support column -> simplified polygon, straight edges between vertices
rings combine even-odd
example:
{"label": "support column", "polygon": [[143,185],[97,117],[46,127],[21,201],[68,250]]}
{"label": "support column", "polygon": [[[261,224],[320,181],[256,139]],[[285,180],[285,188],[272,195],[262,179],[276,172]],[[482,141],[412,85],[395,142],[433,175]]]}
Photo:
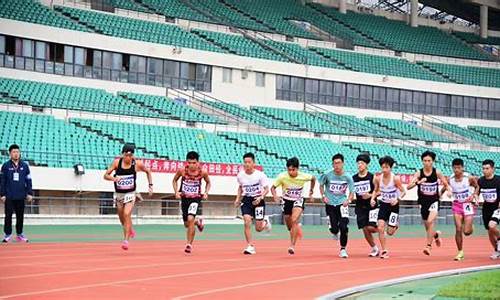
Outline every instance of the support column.
{"label": "support column", "polygon": [[481,5],[480,10],[480,34],[481,38],[487,38],[488,36],[488,6],[484,5]]}
{"label": "support column", "polygon": [[410,26],[413,27],[417,27],[418,25],[418,9],[419,3],[418,5],[418,0],[411,0],[410,17]]}
{"label": "support column", "polygon": [[339,12],[345,14],[346,14],[347,10],[347,7],[346,0],[339,0]]}

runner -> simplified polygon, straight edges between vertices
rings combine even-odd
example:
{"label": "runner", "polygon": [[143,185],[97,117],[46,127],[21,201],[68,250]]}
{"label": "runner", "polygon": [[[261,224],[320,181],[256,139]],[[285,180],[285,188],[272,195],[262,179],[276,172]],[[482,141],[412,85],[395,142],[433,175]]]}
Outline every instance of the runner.
{"label": "runner", "polygon": [[493,161],[489,159],[482,162],[483,176],[478,181],[478,187],[475,193],[477,196],[481,195],[484,201],[483,203],[482,214],[484,226],[488,232],[488,235],[490,242],[494,249],[494,251],[490,257],[492,259],[500,259],[500,233],[497,227],[500,222],[500,202],[499,198],[500,192],[500,176],[495,175],[495,165]]}
{"label": "runner", "polygon": [[153,192],[152,174],[150,169],[146,168],[140,160],[135,160],[134,156],[135,148],[134,144],[125,144],[122,149],[122,157],[114,160],[110,167],[107,170],[104,176],[104,180],[113,181],[115,190],[114,197],[114,202],[117,208],[117,212],[123,229],[124,239],[121,246],[123,250],[129,250],[129,239],[135,237],[135,232],[132,226],[132,221],[131,216],[133,209],[136,200],[142,200],[140,194],[136,192],[136,188],[137,172],[146,172],[149,185],[149,195],[151,196]]}
{"label": "runner", "polygon": [[376,200],[379,193],[381,197],[381,202],[378,211],[378,228],[379,238],[382,250],[380,258],[385,259],[389,258],[389,253],[386,246],[385,227],[387,223],[387,234],[391,236],[395,234],[399,226],[399,204],[402,198],[405,196],[406,192],[402,185],[400,177],[392,173],[392,168],[395,162],[393,158],[389,156],[385,156],[379,159],[382,173],[374,178],[374,192],[371,201],[371,207],[374,208],[377,204]]}
{"label": "runner", "polygon": [[431,151],[426,151],[420,156],[424,167],[416,172],[407,188],[409,190],[418,185],[418,203],[421,209],[421,216],[423,220],[427,236],[426,245],[423,252],[426,256],[431,254],[433,240],[436,244],[439,248],[441,245],[440,231],[435,231],[434,229],[440,206],[440,201],[439,186],[438,179],[441,183],[451,198],[451,190],[446,179],[440,171],[433,166],[437,155]]}
{"label": "runner", "polygon": [[344,156],[339,153],[332,157],[333,170],[321,176],[319,180],[321,196],[325,205],[326,214],[328,215],[330,224],[330,231],[333,235],[335,240],[338,240],[338,235],[340,231],[340,248],[339,257],[344,258],[348,258],[348,254],[346,248],[348,240],[349,209],[348,205],[354,197],[354,183],[351,176],[344,173]]}
{"label": "runner", "polygon": [[253,153],[246,153],[243,157],[243,163],[244,169],[239,172],[237,176],[237,180],[239,185],[235,202],[235,206],[241,206],[241,210],[244,221],[244,232],[247,245],[243,252],[245,254],[250,255],[257,254],[252,240],[251,228],[252,220],[255,220],[255,229],[258,233],[264,230],[271,231],[271,224],[268,216],[265,215],[265,197],[269,191],[269,184],[267,176],[262,172],[256,169],[255,168],[255,157]]}
{"label": "runner", "polygon": [[[473,233],[473,223],[475,211],[474,205],[476,205],[475,196],[471,191],[471,188],[477,187],[477,179],[464,172],[464,163],[462,159],[457,158],[452,161],[453,175],[450,176],[450,182],[449,182],[453,195],[453,200],[452,209],[456,228],[455,237],[458,252],[454,260],[459,261],[464,260],[463,243],[463,235],[468,236]],[[443,193],[446,189],[443,187],[441,192]]]}
{"label": "runner", "polygon": [[374,175],[368,171],[368,166],[371,160],[369,154],[361,154],[357,156],[356,160],[358,168],[358,173],[353,176],[354,186],[356,197],[356,204],[355,211],[357,218],[358,229],[362,229],[365,239],[371,248],[370,257],[377,257],[379,254],[379,250],[374,241],[373,234],[377,232],[377,211],[373,212],[370,220],[370,211],[379,208],[377,203],[373,209],[369,203],[373,195],[374,187]]}
{"label": "runner", "polygon": [[303,188],[306,182],[311,182],[309,194],[310,201],[313,202],[313,193],[316,181],[314,176],[299,171],[299,162],[298,158],[294,157],[287,160],[287,171],[279,174],[271,189],[274,201],[279,203],[280,199],[277,194],[276,189],[281,186],[282,188],[282,208],[285,222],[290,233],[290,245],[287,252],[291,255],[295,254],[295,246],[298,238],[302,238],[302,229],[299,221],[304,209],[304,205]]}
{"label": "runner", "polygon": [[[201,233],[204,228],[202,217],[196,218],[200,211],[201,201],[207,199],[211,185],[209,176],[207,171],[201,169],[199,161],[199,154],[193,151],[187,152],[186,159],[187,163],[185,167],[177,171],[173,179],[172,185],[175,192],[175,198],[181,201],[182,218],[186,229],[186,238],[187,242],[184,251],[191,254],[195,235],[195,225]],[[205,191],[202,195],[202,180],[205,180]],[[181,177],[181,185],[178,189],[178,181]]]}

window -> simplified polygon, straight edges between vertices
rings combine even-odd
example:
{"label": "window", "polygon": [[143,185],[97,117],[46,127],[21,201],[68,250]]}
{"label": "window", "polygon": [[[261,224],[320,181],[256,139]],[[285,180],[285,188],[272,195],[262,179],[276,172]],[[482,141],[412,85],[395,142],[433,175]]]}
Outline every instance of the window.
{"label": "window", "polygon": [[232,69],[226,68],[222,68],[223,76],[222,81],[225,83],[232,83]]}
{"label": "window", "polygon": [[373,87],[371,86],[366,86],[362,85],[361,87],[360,85],[360,108],[372,108],[373,102]]}
{"label": "window", "polygon": [[112,69],[115,70],[121,71],[123,69],[123,65],[122,54],[116,53],[112,53]]}
{"label": "window", "polygon": [[22,56],[27,57],[33,57],[34,55],[34,45],[33,41],[25,39],[23,39],[22,42]]}
{"label": "window", "polygon": [[345,105],[346,101],[346,85],[345,83],[341,83],[335,82],[334,84],[333,103],[335,105]]}
{"label": "window", "polygon": [[420,92],[414,91],[413,94],[413,112],[416,113],[425,113],[425,110],[426,96],[424,92]]}
{"label": "window", "polygon": [[295,101],[302,102],[304,99],[304,89],[305,81],[303,78],[293,77],[292,76],[290,84],[291,88],[290,99],[291,101]]}
{"label": "window", "polygon": [[359,85],[353,84],[347,84],[347,106],[352,107],[360,107],[360,89]]}
{"label": "window", "polygon": [[265,87],[265,73],[260,72],[256,72],[255,74],[256,78],[256,86],[259,87]]}
{"label": "window", "polygon": [[373,90],[373,99],[372,108],[374,109],[385,110],[386,108],[386,88],[378,87],[374,87]]}
{"label": "window", "polygon": [[438,110],[438,95],[433,93],[426,93],[426,97],[425,112],[427,114],[436,114]]}
{"label": "window", "polygon": [[399,89],[397,89],[387,88],[386,93],[386,100],[387,98],[386,105],[386,109],[390,111],[399,111],[401,110],[400,101],[400,93]]}
{"label": "window", "polygon": [[6,40],[5,36],[1,35],[0,36],[0,53],[5,53],[6,44]]}
{"label": "window", "polygon": [[317,80],[310,79],[306,79],[305,84],[305,93],[306,91],[305,97],[306,101],[313,103],[318,103],[319,101],[319,81]]}
{"label": "window", "polygon": [[330,104],[333,100],[333,82],[327,81],[320,81],[319,84],[319,94],[320,92],[319,99],[319,103],[322,104]]}

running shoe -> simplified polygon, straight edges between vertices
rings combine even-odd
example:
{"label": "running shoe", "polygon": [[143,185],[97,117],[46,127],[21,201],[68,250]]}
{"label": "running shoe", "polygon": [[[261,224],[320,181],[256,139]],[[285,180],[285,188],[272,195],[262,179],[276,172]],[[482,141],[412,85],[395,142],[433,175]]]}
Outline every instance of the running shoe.
{"label": "running shoe", "polygon": [[249,245],[244,249],[243,254],[248,255],[252,255],[256,254],[256,251],[254,246],[253,245]]}
{"label": "running shoe", "polygon": [[121,248],[124,250],[128,250],[129,248],[129,242],[127,240],[123,240],[125,241],[122,241]]}
{"label": "running shoe", "polygon": [[28,238],[26,238],[23,234],[19,234],[19,236],[18,234],[16,238],[17,242],[29,243],[27,242],[29,242]]}

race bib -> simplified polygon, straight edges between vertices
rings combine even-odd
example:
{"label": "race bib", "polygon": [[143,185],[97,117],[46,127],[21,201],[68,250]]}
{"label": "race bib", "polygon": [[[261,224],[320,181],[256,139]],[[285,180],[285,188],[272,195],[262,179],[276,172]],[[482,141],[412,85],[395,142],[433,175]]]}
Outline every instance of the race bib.
{"label": "race bib", "polygon": [[18,172],[14,172],[13,175],[13,181],[19,181],[19,173]]}
{"label": "race bib", "polygon": [[342,218],[348,218],[349,216],[349,207],[347,206],[341,206],[340,209],[340,213]]}
{"label": "race bib", "polygon": [[200,186],[198,181],[193,182],[185,181],[184,181],[182,185],[182,193],[186,195],[199,195],[200,193]]}
{"label": "race bib", "polygon": [[455,201],[456,200],[460,202],[464,202],[470,195],[469,190],[465,191],[455,193],[454,191],[453,195],[454,194]]}
{"label": "race bib", "polygon": [[246,185],[242,186],[245,196],[255,197],[256,196],[260,195],[261,189],[260,184],[256,184],[254,185]]}
{"label": "race bib", "polygon": [[428,210],[431,212],[437,212],[439,207],[438,204],[438,202],[433,202],[430,206]]}
{"label": "race bib", "polygon": [[398,225],[399,219],[399,215],[396,213],[392,212],[389,217],[388,224],[389,226],[396,227]]}
{"label": "race bib", "polygon": [[463,211],[465,216],[473,215],[474,213],[473,205],[470,203],[463,203]]}
{"label": "race bib", "polygon": [[500,220],[500,209],[496,209],[498,210],[495,210],[492,216],[492,218],[497,218],[495,219]]}
{"label": "race bib", "polygon": [[188,210],[188,214],[195,215],[196,215],[198,210],[198,205],[200,205],[196,202],[193,202],[189,205]]}
{"label": "race bib", "polygon": [[370,192],[371,188],[370,183],[369,181],[359,181],[361,182],[356,182],[354,187],[356,195],[362,195]]}
{"label": "race bib", "polygon": [[117,190],[126,190],[134,188],[135,181],[134,179],[134,175],[126,175],[124,176],[117,176],[120,180],[117,182],[116,183]]}
{"label": "race bib", "polygon": [[482,189],[481,192],[481,194],[485,202],[495,202],[497,199],[497,194],[496,189]]}
{"label": "race bib", "polygon": [[262,206],[258,206],[260,207],[255,207],[255,219],[258,220],[262,220],[264,217],[264,207]]}
{"label": "race bib", "polygon": [[294,207],[303,207],[304,200],[302,197],[301,199],[295,200],[294,203]]}
{"label": "race bib", "polygon": [[395,189],[394,191],[388,192],[381,192],[381,195],[383,202],[389,203],[397,199],[398,195],[397,191]]}
{"label": "race bib", "polygon": [[376,223],[378,220],[379,209],[377,208],[375,209],[373,209],[369,211],[369,222]]}
{"label": "race bib", "polygon": [[292,200],[299,200],[299,198],[302,198],[302,192],[303,188],[302,187],[298,188],[288,187],[285,192],[284,197],[285,198]]}
{"label": "race bib", "polygon": [[437,183],[422,183],[420,186],[420,190],[423,194],[428,195],[436,195],[438,190],[438,186]]}
{"label": "race bib", "polygon": [[332,194],[341,195],[345,194],[347,189],[347,184],[346,182],[342,182],[338,181],[340,182],[334,182],[330,183],[329,188],[329,190]]}
{"label": "race bib", "polygon": [[133,193],[126,193],[123,198],[123,203],[128,203],[134,201],[136,197],[135,193],[131,192]]}

